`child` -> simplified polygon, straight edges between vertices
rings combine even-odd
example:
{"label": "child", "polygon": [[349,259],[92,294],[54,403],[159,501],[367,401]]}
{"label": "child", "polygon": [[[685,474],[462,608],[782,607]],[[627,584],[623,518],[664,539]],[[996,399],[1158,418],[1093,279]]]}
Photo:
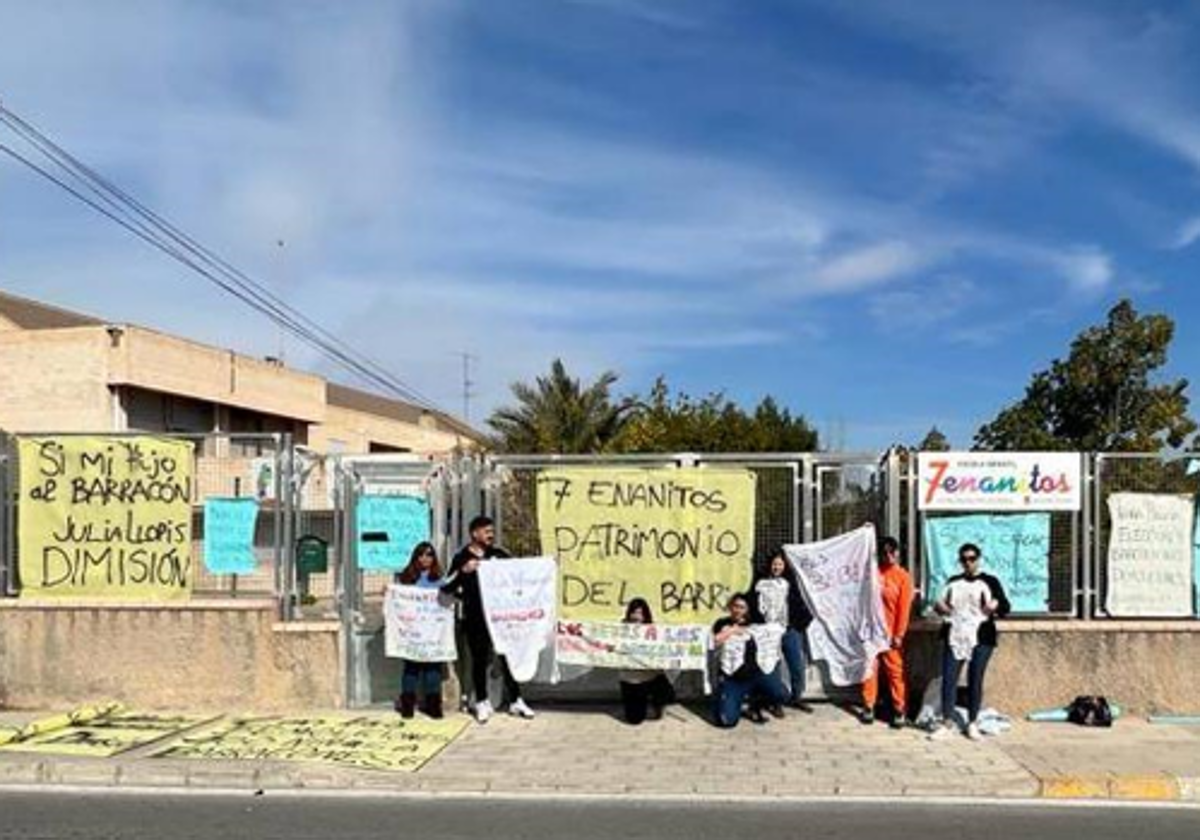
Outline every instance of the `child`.
{"label": "child", "polygon": [[[401,692],[395,704],[395,708],[403,718],[412,718],[415,712],[418,688],[424,692],[423,711],[432,718],[438,719],[443,718],[442,685],[442,663],[402,660]],[[439,589],[442,573],[434,546],[428,542],[421,542],[414,548],[408,565],[394,577],[395,583],[433,589]]]}

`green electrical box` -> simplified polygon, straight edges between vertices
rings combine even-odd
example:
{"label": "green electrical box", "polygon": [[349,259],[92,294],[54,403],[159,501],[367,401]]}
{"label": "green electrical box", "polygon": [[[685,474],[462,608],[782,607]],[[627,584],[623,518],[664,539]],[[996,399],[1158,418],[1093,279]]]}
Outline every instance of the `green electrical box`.
{"label": "green electrical box", "polygon": [[328,543],[322,538],[312,535],[307,535],[297,539],[296,550],[297,568],[300,575],[323,574],[328,571]]}

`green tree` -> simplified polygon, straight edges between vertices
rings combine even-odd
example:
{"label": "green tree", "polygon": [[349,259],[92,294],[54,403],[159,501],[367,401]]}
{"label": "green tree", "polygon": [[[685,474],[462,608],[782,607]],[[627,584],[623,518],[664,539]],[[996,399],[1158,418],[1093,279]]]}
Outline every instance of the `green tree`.
{"label": "green tree", "polygon": [[605,372],[588,385],[568,375],[562,360],[555,359],[548,376],[537,377],[534,384],[514,383],[511,388],[516,404],[497,409],[486,422],[495,433],[494,445],[501,452],[576,454],[606,451],[621,433],[631,416],[634,406],[630,401],[615,402],[610,391],[618,378],[615,373]]}
{"label": "green tree", "polygon": [[994,420],[980,428],[974,439],[977,449],[1007,450],[1156,451],[1166,445],[1177,448],[1186,445],[1198,427],[1188,414],[1187,379],[1156,383],[1153,377],[1167,361],[1167,352],[1174,333],[1174,322],[1164,314],[1138,315],[1130,301],[1124,299],[1109,311],[1106,324],[1088,328],[1073,340],[1067,359],[1055,359],[1048,370],[1035,373],[1021,400],[1000,412]]}
{"label": "green tree", "polygon": [[684,392],[672,393],[665,380],[660,376],[644,399],[638,401],[639,408],[629,421],[615,447],[624,452],[799,452],[816,450],[818,442],[817,433],[802,416],[793,416],[788,409],[781,409],[772,397],[766,397],[749,414],[718,391],[695,399]]}
{"label": "green tree", "polygon": [[917,451],[936,452],[945,452],[951,450],[951,445],[947,437],[934,425],[927,433],[922,441],[916,447]]}

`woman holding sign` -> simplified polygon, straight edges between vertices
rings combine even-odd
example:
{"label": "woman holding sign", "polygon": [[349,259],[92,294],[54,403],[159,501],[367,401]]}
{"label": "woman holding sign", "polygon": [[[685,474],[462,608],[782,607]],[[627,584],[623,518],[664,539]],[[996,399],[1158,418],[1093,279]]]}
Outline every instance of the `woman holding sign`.
{"label": "woman holding sign", "polygon": [[941,599],[935,605],[935,610],[949,620],[941,632],[945,645],[943,654],[942,713],[944,723],[930,734],[930,740],[941,740],[950,736],[954,730],[954,716],[958,680],[964,663],[968,663],[968,723],[965,734],[973,741],[983,738],[977,722],[982,703],[983,681],[988,664],[997,644],[998,637],[995,619],[1009,614],[1010,604],[1000,581],[993,576],[980,571],[981,549],[973,543],[965,543],[959,549],[959,559],[964,571],[948,581]]}
{"label": "woman holding sign", "polygon": [[[442,678],[442,664],[438,662],[419,662],[401,659],[402,669],[401,692],[394,707],[403,718],[412,718],[415,712],[418,688],[424,693],[424,711],[432,718],[439,719],[443,717]],[[398,584],[436,589],[441,587],[442,572],[434,546],[428,542],[421,542],[415,546],[405,569],[395,575],[394,582]]]}
{"label": "woman holding sign", "polygon": [[[736,594],[727,601],[729,616],[718,620],[713,627],[714,643],[717,649],[721,680],[716,699],[716,724],[725,728],[736,726],[741,716],[743,702],[749,700],[749,717],[756,723],[766,723],[763,708],[780,707],[787,699],[787,692],[774,669],[779,657],[778,650],[783,629],[776,625],[750,623],[750,602],[744,595]],[[769,662],[769,667],[764,669],[760,663]]]}
{"label": "woman holding sign", "polygon": [[813,708],[803,701],[806,688],[805,632],[813,620],[813,616],[804,600],[794,573],[790,568],[783,552],[781,548],[770,556],[766,570],[768,574],[756,582],[754,589],[757,601],[757,612],[764,622],[777,624],[785,628],[782,640],[782,652],[789,676],[792,706],[806,713],[813,713]]}

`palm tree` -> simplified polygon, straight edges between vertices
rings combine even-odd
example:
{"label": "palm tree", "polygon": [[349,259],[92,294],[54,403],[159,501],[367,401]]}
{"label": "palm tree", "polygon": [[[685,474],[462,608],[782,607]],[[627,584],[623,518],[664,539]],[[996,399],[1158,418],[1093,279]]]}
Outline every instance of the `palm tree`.
{"label": "palm tree", "polygon": [[635,406],[629,401],[613,404],[610,391],[618,377],[610,370],[585,387],[580,380],[569,376],[562,361],[555,358],[548,376],[538,377],[533,385],[516,382],[510,387],[517,404],[496,409],[486,423],[496,432],[495,446],[502,452],[578,454],[604,451],[625,426]]}

